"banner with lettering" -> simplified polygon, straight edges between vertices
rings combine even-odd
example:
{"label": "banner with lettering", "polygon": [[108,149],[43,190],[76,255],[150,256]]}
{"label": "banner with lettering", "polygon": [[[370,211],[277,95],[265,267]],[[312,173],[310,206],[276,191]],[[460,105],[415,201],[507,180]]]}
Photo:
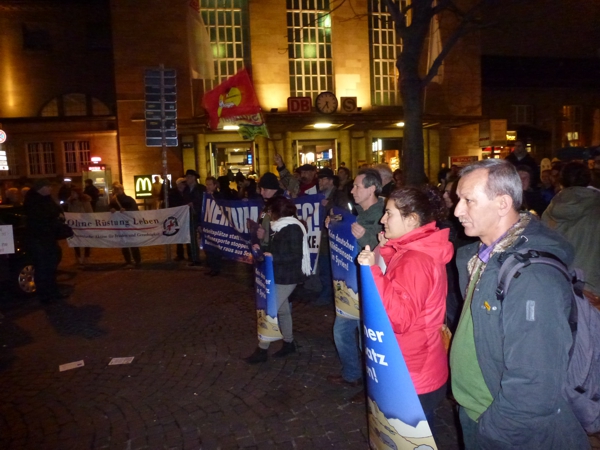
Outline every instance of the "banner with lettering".
{"label": "banner with lettering", "polygon": [[322,229],[325,218],[325,209],[321,202],[324,198],[324,194],[315,194],[313,195],[307,195],[298,197],[293,200],[297,207],[297,215],[300,220],[305,222],[307,231],[307,238],[311,261],[312,273],[316,275]]}
{"label": "banner with lettering", "polygon": [[271,342],[282,339],[282,335],[279,328],[277,316],[278,312],[276,296],[276,287],[274,279],[273,261],[272,256],[265,255],[260,261],[256,259],[254,264],[255,274],[256,300],[257,322],[257,331],[259,340]]}
{"label": "banner with lettering", "polygon": [[74,236],[67,239],[68,245],[74,247],[118,248],[127,247],[139,247],[157,245],[190,243],[189,210],[188,205],[179,207],[155,210],[94,213],[65,213],[66,222],[73,230]]}
{"label": "banner with lettering", "polygon": [[[253,258],[250,248],[251,235],[248,228],[247,219],[260,223],[259,216],[264,207],[263,199],[251,200],[228,200],[216,199],[209,194],[205,194],[202,212],[202,246],[205,250],[207,246],[219,249],[223,257],[229,259],[252,264]],[[313,272],[316,273],[322,225],[324,218],[324,208],[321,204],[324,195],[317,194],[293,199],[297,207],[297,216],[307,224],[307,235]]]}
{"label": "banner with lettering", "polygon": [[333,207],[334,216],[330,221],[328,230],[329,236],[331,263],[336,312],[338,316],[351,319],[360,319],[360,313],[358,291],[357,266],[355,262],[359,252],[359,246],[351,231],[352,224],[356,221],[356,217],[344,208]]}
{"label": "banner with lettering", "polygon": [[437,449],[435,442],[413,384],[401,351],[374,281],[370,267],[360,265],[361,295],[363,314],[362,340],[366,363],[369,440],[371,449],[388,449],[393,448],[409,450],[418,449]]}
{"label": "banner with lettering", "polygon": [[214,249],[219,249],[224,258],[252,264],[253,260],[250,248],[250,233],[247,226],[247,218],[256,221],[264,205],[263,199],[253,200],[231,200],[215,199],[212,195],[204,193],[201,224],[202,234],[202,248],[212,247]]}

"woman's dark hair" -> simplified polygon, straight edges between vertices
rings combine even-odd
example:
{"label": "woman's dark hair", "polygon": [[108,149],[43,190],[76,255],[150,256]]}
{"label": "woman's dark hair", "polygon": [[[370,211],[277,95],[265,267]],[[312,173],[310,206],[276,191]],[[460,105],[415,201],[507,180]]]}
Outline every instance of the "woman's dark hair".
{"label": "woman's dark hair", "polygon": [[272,221],[276,221],[283,217],[296,217],[297,208],[293,201],[282,196],[276,196],[269,200],[268,205],[268,209],[270,213]]}
{"label": "woman's dark hair", "polygon": [[582,187],[587,187],[591,181],[591,171],[585,164],[578,162],[569,162],[563,166],[560,174],[559,181],[564,188],[577,186]]}
{"label": "woman's dark hair", "polygon": [[427,185],[422,188],[410,187],[402,187],[392,192],[388,198],[388,201],[393,201],[396,207],[404,218],[414,213],[419,218],[419,226],[427,225],[431,222],[444,220],[449,214],[442,197],[437,189],[432,186]]}

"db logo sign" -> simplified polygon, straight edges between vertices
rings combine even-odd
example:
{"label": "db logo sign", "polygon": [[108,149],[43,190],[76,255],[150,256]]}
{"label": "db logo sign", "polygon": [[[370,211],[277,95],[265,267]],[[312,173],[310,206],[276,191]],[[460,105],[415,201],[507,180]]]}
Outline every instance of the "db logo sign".
{"label": "db logo sign", "polygon": [[310,113],[312,109],[312,101],[311,97],[288,97],[288,113]]}

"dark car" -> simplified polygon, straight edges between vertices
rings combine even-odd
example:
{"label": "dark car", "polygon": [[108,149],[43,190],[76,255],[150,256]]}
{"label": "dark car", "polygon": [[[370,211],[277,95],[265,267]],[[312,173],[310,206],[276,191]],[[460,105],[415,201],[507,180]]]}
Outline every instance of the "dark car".
{"label": "dark car", "polygon": [[0,205],[0,225],[12,225],[13,229],[14,245],[15,254],[0,254],[0,282],[5,288],[1,290],[6,293],[15,293],[22,296],[29,296],[34,294],[36,289],[34,278],[35,271],[32,261],[31,255],[27,252],[25,244],[25,222],[26,218],[22,207],[7,205]]}

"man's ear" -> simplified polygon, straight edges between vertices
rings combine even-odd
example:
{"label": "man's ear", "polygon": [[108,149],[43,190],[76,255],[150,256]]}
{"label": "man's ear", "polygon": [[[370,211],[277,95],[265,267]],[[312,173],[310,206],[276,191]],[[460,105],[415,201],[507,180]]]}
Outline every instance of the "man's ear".
{"label": "man's ear", "polygon": [[513,211],[513,199],[509,195],[505,194],[503,195],[499,195],[496,197],[496,201],[498,208],[498,214],[503,217]]}

